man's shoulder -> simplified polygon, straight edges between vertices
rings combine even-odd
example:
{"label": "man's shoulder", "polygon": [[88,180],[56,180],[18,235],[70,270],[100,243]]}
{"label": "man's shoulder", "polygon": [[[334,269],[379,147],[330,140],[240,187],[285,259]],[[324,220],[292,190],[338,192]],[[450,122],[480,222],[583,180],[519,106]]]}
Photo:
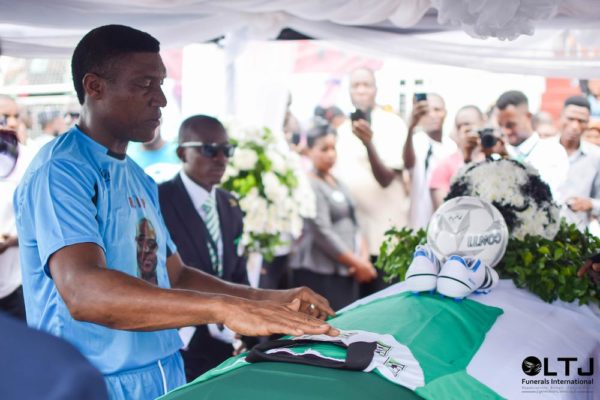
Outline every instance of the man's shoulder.
{"label": "man's shoulder", "polygon": [[157,185],[159,202],[162,209],[164,209],[167,207],[179,207],[181,203],[181,197],[185,190],[180,190],[181,184],[181,179],[177,173],[174,177],[161,183]]}
{"label": "man's shoulder", "polygon": [[581,147],[585,154],[595,159],[596,159],[600,158],[600,147],[591,143],[585,142],[586,141],[581,141]]}
{"label": "man's shoulder", "polygon": [[406,130],[407,128],[405,121],[398,115],[394,111],[387,110],[381,107],[376,107],[372,113],[372,120],[374,124],[376,124],[378,128],[390,129],[396,136],[398,134],[398,130]]}
{"label": "man's shoulder", "polygon": [[36,179],[46,179],[50,181],[67,177],[69,177],[74,180],[91,181],[95,179],[97,172],[92,166],[91,162],[81,155],[64,152],[60,150],[49,154],[40,152],[33,158],[23,178],[22,182],[29,182]]}
{"label": "man's shoulder", "polygon": [[230,192],[224,189],[220,188],[215,188],[216,193],[215,194],[218,202],[219,201],[229,204],[230,207],[235,208],[240,208],[239,203],[237,196]]}
{"label": "man's shoulder", "polygon": [[540,139],[535,149],[537,153],[544,158],[550,158],[554,156],[558,157],[562,159],[568,159],[568,155],[566,151],[563,147],[558,140],[554,140],[551,138],[546,139]]}

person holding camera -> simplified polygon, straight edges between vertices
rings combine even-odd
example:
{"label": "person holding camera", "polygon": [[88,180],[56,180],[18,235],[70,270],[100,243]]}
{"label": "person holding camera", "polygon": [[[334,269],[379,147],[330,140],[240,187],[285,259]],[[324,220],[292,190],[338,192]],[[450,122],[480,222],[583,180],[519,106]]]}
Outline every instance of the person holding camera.
{"label": "person holding camera", "polygon": [[508,157],[503,141],[498,130],[492,127],[483,127],[486,118],[479,108],[473,105],[467,105],[458,110],[455,119],[455,139],[459,145],[459,149],[455,153],[441,161],[439,165],[433,170],[429,184],[434,211],[441,205],[449,191],[452,179],[463,165],[473,161],[480,161],[494,156],[501,157]]}
{"label": "person holding camera", "polygon": [[433,169],[429,185],[434,211],[443,203],[444,199],[449,191],[451,180],[458,170],[466,163],[482,158],[483,154],[481,152],[479,132],[484,123],[484,118],[483,114],[479,108],[473,105],[468,105],[459,109],[455,117],[455,138],[459,146],[457,151],[444,159]]}
{"label": "person holding camera", "polygon": [[[375,263],[385,232],[393,226],[406,227],[409,203],[406,185],[403,180],[403,162],[397,153],[405,141],[406,125],[399,116],[376,105],[377,87],[374,72],[368,68],[360,67],[350,74],[350,95],[352,103],[357,110],[337,128],[338,137],[337,141],[338,157],[333,173],[348,190],[349,194],[355,203],[357,219],[367,239],[371,263]],[[368,295],[387,286],[379,276],[375,281],[365,284],[361,288],[361,296]]]}
{"label": "person holding camera", "polygon": [[[411,179],[410,224],[411,228],[416,229],[426,228],[433,213],[433,205],[429,188],[429,183],[432,172],[441,160],[456,152],[456,143],[451,139],[443,135],[443,125],[446,115],[446,107],[443,99],[439,94],[429,93],[423,96],[417,92],[414,101],[413,109],[411,113],[408,131],[403,152],[404,165],[410,172]],[[416,131],[419,125],[423,130]]]}

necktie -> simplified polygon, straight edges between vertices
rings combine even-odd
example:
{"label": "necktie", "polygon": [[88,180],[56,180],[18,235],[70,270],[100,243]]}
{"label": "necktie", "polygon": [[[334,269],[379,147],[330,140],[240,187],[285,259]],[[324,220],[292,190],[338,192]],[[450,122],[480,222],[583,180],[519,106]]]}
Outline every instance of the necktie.
{"label": "necktie", "polygon": [[208,231],[213,243],[209,243],[209,251],[212,265],[218,276],[222,276],[222,264],[218,252],[218,244],[221,238],[218,213],[214,197],[211,194],[202,206],[202,208],[205,214],[205,223]]}
{"label": "necktie", "polygon": [[433,152],[433,147],[430,143],[428,151],[426,155],[425,162],[425,170],[427,173],[429,166],[430,162]]}

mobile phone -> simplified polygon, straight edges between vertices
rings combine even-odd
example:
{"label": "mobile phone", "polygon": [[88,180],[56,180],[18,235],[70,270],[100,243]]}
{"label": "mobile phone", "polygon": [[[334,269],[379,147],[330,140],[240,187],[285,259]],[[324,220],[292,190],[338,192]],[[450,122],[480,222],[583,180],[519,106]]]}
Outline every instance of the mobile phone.
{"label": "mobile phone", "polygon": [[351,121],[357,121],[360,119],[362,119],[368,122],[370,122],[370,118],[369,115],[362,110],[360,109],[356,109],[355,111],[350,114],[350,117]]}
{"label": "mobile phone", "polygon": [[419,92],[415,93],[415,100],[416,102],[425,101],[427,100],[427,93],[422,92]]}

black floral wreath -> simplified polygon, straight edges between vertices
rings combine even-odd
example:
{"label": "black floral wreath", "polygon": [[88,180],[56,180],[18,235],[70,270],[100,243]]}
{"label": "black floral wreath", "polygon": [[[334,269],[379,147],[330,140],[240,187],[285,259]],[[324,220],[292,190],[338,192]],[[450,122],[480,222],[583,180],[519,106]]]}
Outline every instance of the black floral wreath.
{"label": "black floral wreath", "polygon": [[533,174],[522,164],[514,160],[487,160],[482,162],[473,164],[466,167],[462,172],[453,182],[445,201],[462,196],[479,196],[474,191],[470,173],[471,172],[485,163],[510,162],[527,173],[528,178],[525,184],[520,186],[520,193],[526,202],[521,206],[495,201],[491,202],[501,213],[506,223],[511,234],[517,228],[521,226],[524,222],[519,218],[518,213],[522,212],[528,208],[533,201],[546,215],[549,223],[557,223],[556,219],[552,214],[548,205],[553,203],[553,199],[551,191],[548,185],[537,174]]}

